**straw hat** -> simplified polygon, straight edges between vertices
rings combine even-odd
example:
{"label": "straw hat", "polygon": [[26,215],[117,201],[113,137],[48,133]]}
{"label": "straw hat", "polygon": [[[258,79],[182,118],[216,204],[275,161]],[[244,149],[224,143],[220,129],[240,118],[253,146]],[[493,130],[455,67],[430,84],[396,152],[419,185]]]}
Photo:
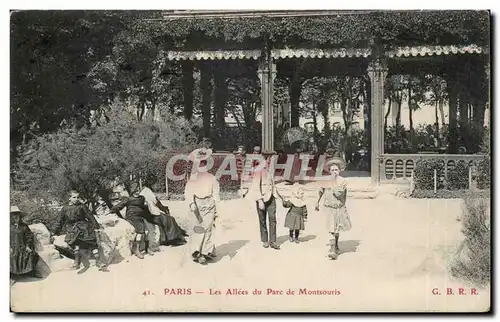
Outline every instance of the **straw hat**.
{"label": "straw hat", "polygon": [[330,166],[335,164],[336,165],[338,166],[340,171],[344,171],[346,167],[346,163],[344,159],[337,157],[333,157],[325,162],[324,166],[324,170],[327,172],[331,171],[330,170]]}
{"label": "straw hat", "polygon": [[15,214],[20,215],[24,215],[24,213],[20,210],[18,206],[11,206],[10,209],[10,213],[11,215]]}
{"label": "straw hat", "polygon": [[202,161],[207,159],[212,155],[212,151],[211,149],[203,148],[198,148],[193,151],[188,155],[188,159],[193,162],[196,161]]}

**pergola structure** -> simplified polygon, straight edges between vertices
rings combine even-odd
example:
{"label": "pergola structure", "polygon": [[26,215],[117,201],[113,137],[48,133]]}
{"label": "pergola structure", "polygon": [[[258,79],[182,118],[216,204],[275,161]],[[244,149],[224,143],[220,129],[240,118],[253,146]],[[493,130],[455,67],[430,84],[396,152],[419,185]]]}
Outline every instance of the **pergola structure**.
{"label": "pergola structure", "polygon": [[[489,49],[472,44],[468,45],[429,46],[397,47],[388,51],[377,52],[372,48],[273,48],[268,41],[259,48],[200,50],[172,50],[167,53],[168,60],[186,62],[249,61],[249,65],[256,66],[256,72],[260,81],[262,105],[262,152],[269,155],[274,153],[274,125],[273,94],[274,82],[278,73],[294,73],[300,60],[315,60],[316,68],[310,72],[319,75],[343,75],[360,76],[367,75],[370,83],[368,98],[370,102],[371,160],[371,173],[372,183],[376,185],[381,181],[381,164],[384,158],[384,86],[386,78],[392,74],[412,74],[417,68],[438,75],[443,75],[452,88],[450,100],[450,111],[456,115],[458,91],[461,80],[461,73],[467,73],[467,66],[489,66]],[[190,14],[182,12],[169,14],[170,20],[178,14],[178,19],[207,18],[223,15],[227,18],[236,17],[245,13],[205,12]],[[298,122],[298,97],[294,97],[292,88],[291,96],[292,104],[292,126]],[[480,97],[484,104],[488,102],[488,97]],[[246,13],[248,15],[265,15],[265,13]],[[457,120],[450,116],[450,125]],[[315,12],[307,12],[303,15],[311,15]],[[288,15],[282,12],[275,14]]]}

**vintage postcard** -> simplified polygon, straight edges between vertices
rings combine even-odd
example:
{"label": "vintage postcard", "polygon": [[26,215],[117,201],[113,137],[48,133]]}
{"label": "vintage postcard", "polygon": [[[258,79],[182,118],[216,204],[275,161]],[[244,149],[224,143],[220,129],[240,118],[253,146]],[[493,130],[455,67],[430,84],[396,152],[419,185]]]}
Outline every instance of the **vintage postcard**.
{"label": "vintage postcard", "polygon": [[487,312],[491,309],[490,143],[491,75],[490,11],[327,11],[224,11],[218,10],[102,11],[12,11],[10,18],[10,161],[10,307],[12,312]]}

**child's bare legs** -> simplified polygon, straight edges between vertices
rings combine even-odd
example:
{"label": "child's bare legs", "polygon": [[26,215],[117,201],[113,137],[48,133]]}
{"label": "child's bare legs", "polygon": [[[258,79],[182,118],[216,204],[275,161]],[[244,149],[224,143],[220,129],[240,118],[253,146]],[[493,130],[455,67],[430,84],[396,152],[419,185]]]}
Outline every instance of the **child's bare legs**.
{"label": "child's bare legs", "polygon": [[334,235],[335,241],[335,251],[338,255],[340,252],[338,244],[339,237],[339,233],[335,233]]}
{"label": "child's bare legs", "polygon": [[334,238],[330,240],[330,253],[334,253],[339,254],[340,252],[338,245],[339,235],[339,233],[331,233]]}

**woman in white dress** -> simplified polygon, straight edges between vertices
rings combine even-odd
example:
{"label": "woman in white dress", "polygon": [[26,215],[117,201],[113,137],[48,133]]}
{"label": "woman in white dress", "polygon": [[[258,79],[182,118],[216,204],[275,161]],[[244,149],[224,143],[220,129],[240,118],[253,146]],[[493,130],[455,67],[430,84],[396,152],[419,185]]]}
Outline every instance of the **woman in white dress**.
{"label": "woman in white dress", "polygon": [[349,231],[352,227],[351,220],[346,208],[347,186],[347,179],[340,176],[340,172],[345,169],[345,162],[339,158],[334,158],[326,164],[330,173],[331,178],[326,188],[320,188],[318,200],[316,206],[316,210],[319,211],[321,198],[323,198],[322,211],[327,215],[327,224],[328,232],[335,238],[331,240],[328,256],[331,259],[336,259],[340,253],[338,243],[340,231]]}

